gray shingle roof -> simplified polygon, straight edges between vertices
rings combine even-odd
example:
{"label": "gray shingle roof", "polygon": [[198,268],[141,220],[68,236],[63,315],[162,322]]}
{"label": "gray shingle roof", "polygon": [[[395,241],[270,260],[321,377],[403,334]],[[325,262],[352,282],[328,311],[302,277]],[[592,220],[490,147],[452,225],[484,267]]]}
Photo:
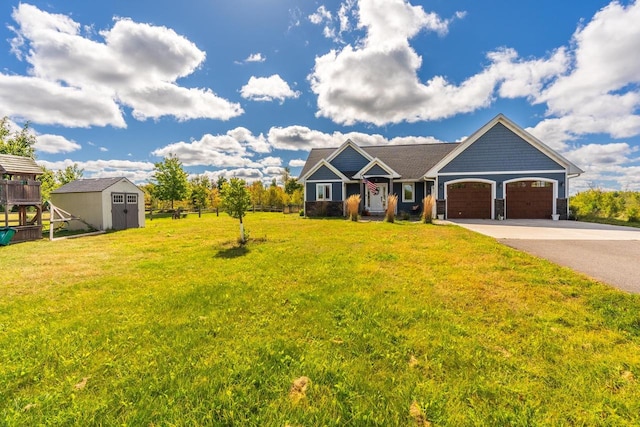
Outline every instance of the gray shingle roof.
{"label": "gray shingle roof", "polygon": [[52,193],[74,193],[97,192],[101,192],[125,178],[121,177],[115,177],[111,178],[105,178],[83,179],[73,181],[66,184],[53,191]]}
{"label": "gray shingle roof", "polygon": [[0,154],[0,173],[17,174],[33,174],[40,175],[44,172],[41,169],[32,158],[28,157],[17,156],[4,154]]}
{"label": "gray shingle roof", "polygon": [[[379,146],[361,146],[360,148],[371,156],[379,159],[400,175],[401,179],[414,180],[421,179],[425,173],[460,144],[456,143],[435,143],[433,144],[393,145]],[[328,148],[312,149],[302,170],[299,176],[303,176],[321,160],[329,157],[338,147]]]}

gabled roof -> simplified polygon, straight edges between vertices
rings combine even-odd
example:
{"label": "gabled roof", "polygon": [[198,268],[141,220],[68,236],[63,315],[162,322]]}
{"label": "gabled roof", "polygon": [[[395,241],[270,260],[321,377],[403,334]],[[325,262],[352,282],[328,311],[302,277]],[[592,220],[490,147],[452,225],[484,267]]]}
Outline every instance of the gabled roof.
{"label": "gabled roof", "polygon": [[378,158],[374,158],[373,160],[366,165],[352,177],[355,179],[360,179],[364,177],[374,166],[378,166],[387,172],[390,177],[395,178],[400,178],[400,175],[394,170]]}
{"label": "gabled roof", "polygon": [[101,192],[121,181],[124,180],[135,186],[131,181],[124,177],[114,177],[110,178],[79,179],[68,183],[51,192],[56,194],[67,193],[78,193]]}
{"label": "gabled roof", "polygon": [[[457,143],[435,143],[431,144],[394,145],[358,147],[372,160],[377,159],[385,165],[384,169],[389,169],[395,172],[401,179],[412,180],[418,180],[422,178],[427,170],[433,166],[458,145]],[[299,180],[304,180],[312,169],[317,170],[318,162],[331,158],[335,158],[335,153],[344,150],[345,144],[337,148],[328,148],[312,149],[301,172]]]}
{"label": "gabled roof", "polygon": [[500,123],[510,130],[525,141],[561,165],[565,166],[567,173],[571,175],[584,173],[584,171],[526,131],[502,114],[499,114],[475,132],[453,150],[445,156],[428,170],[423,177],[428,178],[432,178],[436,176],[438,172],[463,152],[471,145],[496,125]]}
{"label": "gabled roof", "polygon": [[341,180],[346,181],[350,180],[345,175],[332,165],[325,159],[320,159],[313,167],[308,169],[305,173],[300,175],[299,180],[304,180],[315,173],[319,169],[323,166],[327,167],[331,172],[338,176]]}
{"label": "gabled roof", "polygon": [[0,174],[9,174],[13,175],[18,174],[34,174],[39,175],[43,174],[43,170],[39,167],[33,159],[29,157],[17,156],[14,155],[0,154]]}

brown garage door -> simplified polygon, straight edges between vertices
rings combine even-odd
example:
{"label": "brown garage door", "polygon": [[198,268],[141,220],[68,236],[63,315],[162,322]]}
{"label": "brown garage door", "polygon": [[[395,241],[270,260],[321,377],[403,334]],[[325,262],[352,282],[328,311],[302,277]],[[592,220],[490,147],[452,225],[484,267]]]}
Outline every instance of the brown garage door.
{"label": "brown garage door", "polygon": [[507,183],[506,202],[506,215],[507,219],[550,219],[553,207],[553,187],[552,183],[543,181],[519,181]]}
{"label": "brown garage door", "polygon": [[491,185],[487,183],[477,182],[461,182],[447,185],[447,217],[451,219],[460,218],[491,219],[491,205],[492,201],[491,194]]}

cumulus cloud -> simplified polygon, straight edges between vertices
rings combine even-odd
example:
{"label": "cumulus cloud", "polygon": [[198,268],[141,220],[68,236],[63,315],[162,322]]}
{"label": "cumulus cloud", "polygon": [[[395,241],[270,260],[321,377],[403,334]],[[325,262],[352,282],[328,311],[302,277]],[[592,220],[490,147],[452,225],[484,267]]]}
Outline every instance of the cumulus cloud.
{"label": "cumulus cloud", "polygon": [[287,127],[272,127],[268,134],[268,138],[269,142],[274,148],[279,149],[297,151],[307,151],[313,148],[324,148],[337,147],[344,143],[347,139],[350,139],[359,145],[365,146],[382,145],[398,145],[426,143],[435,143],[444,142],[432,137],[397,137],[389,139],[379,134],[368,134],[357,132],[342,133],[337,131],[330,134],[308,128],[308,127],[295,125]]}
{"label": "cumulus cloud", "polygon": [[241,88],[241,97],[255,101],[269,101],[278,100],[283,103],[286,98],[299,98],[300,92],[292,90],[288,84],[277,74],[267,77],[251,77],[248,83]]}
{"label": "cumulus cloud", "polygon": [[245,60],[245,62],[263,62],[267,59],[260,53],[253,53],[255,54],[250,54]]}
{"label": "cumulus cloud", "polygon": [[306,160],[304,159],[291,159],[288,165],[291,167],[303,167],[306,162]]}
{"label": "cumulus cloud", "polygon": [[[12,50],[19,58],[23,57],[30,65],[29,76],[0,75],[0,108],[15,116],[46,124],[58,124],[72,127],[107,126],[126,127],[121,106],[133,107],[135,119],[142,120],[167,116],[174,116],[181,120],[204,118],[225,120],[243,113],[241,107],[218,96],[207,88],[186,88],[178,85],[177,80],[193,73],[201,66],[206,56],[196,45],[171,29],[137,22],[124,18],[116,19],[112,29],[98,32],[105,42],[99,42],[83,36],[81,25],[65,15],[45,12],[32,5],[22,3],[14,8],[12,16],[17,25],[13,30],[16,35],[11,42]],[[51,107],[55,100],[56,109]]]}
{"label": "cumulus cloud", "polygon": [[62,170],[69,166],[77,164],[79,168],[84,170],[83,174],[85,178],[125,177],[136,183],[142,183],[150,180],[153,174],[154,164],[149,162],[137,162],[126,160],[101,160],[79,161],[74,161],[70,159],[64,159],[66,160],[53,162],[49,161],[38,161],[38,163],[54,171]]}
{"label": "cumulus cloud", "polygon": [[586,134],[605,133],[615,138],[623,138],[640,134],[640,116],[638,112],[640,105],[640,64],[636,53],[640,44],[640,2],[634,2],[626,6],[617,2],[612,2],[601,10],[583,27],[577,29],[573,36],[572,44],[573,48],[570,54],[571,66],[567,73],[561,75],[535,98],[535,102],[547,104],[547,117],[531,130],[540,138],[556,138],[561,141],[569,141]]}
{"label": "cumulus cloud", "polygon": [[71,141],[60,135],[46,134],[36,135],[36,142],[34,145],[35,149],[40,152],[55,154],[56,153],[66,153],[75,151],[81,149],[81,146],[74,141]]}

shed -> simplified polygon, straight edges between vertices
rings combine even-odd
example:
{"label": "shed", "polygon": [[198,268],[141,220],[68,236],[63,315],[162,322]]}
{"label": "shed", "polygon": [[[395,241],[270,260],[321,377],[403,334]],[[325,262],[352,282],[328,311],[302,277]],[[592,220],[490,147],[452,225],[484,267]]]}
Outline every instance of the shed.
{"label": "shed", "polygon": [[[53,205],[62,209],[81,219],[98,230],[120,230],[130,228],[144,227],[145,222],[144,195],[143,191],[125,177],[82,179],[73,181],[62,186],[52,192],[50,196]],[[70,228],[81,228],[79,224],[70,224]]]}

